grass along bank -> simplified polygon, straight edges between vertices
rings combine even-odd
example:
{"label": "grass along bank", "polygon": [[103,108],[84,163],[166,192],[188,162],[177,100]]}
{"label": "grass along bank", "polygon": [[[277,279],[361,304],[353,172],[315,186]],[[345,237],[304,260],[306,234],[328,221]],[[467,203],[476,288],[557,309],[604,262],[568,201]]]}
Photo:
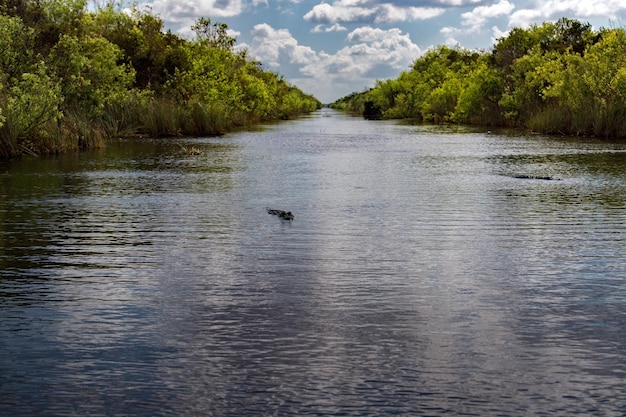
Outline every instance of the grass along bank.
{"label": "grass along bank", "polygon": [[89,11],[86,0],[0,0],[0,158],[27,154],[56,153],[103,146],[108,138],[145,136],[193,136],[222,134],[236,127],[265,121],[291,118],[322,107],[318,100],[286,82],[280,75],[263,69],[262,64],[248,58],[247,51],[234,49],[236,40],[228,35],[226,25],[200,17],[193,27],[196,37],[190,40],[165,31],[161,19],[150,12],[134,8],[131,13],[123,12],[112,3],[95,11]]}

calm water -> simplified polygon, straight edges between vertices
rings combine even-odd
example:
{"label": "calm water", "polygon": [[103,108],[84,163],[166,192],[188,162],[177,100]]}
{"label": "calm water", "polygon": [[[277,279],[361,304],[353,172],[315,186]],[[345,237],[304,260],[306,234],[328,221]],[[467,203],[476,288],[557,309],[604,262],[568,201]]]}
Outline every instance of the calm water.
{"label": "calm water", "polygon": [[[107,151],[0,163],[0,416],[289,416],[475,415],[480,416],[573,415],[626,416],[626,144],[592,140],[509,135],[499,132],[366,121],[323,110],[308,118],[215,138],[111,143]],[[292,224],[266,213],[265,206],[294,212]],[[515,175],[553,176],[560,181],[516,179]],[[182,147],[202,149],[203,155],[187,155]]]}

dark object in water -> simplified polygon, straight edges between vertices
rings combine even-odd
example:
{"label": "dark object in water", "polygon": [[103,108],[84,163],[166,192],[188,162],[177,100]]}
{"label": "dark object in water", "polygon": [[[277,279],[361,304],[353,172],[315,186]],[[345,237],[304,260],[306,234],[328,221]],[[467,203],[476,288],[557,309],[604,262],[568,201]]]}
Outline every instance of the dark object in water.
{"label": "dark object in water", "polygon": [[268,213],[268,214],[275,215],[284,220],[292,220],[294,219],[294,215],[290,212],[286,212],[282,210],[278,210],[267,208],[266,209]]}
{"label": "dark object in water", "polygon": [[541,180],[546,180],[550,181],[553,180],[558,181],[559,179],[548,176],[540,176],[522,175],[516,175],[512,178],[520,179],[524,179]]}

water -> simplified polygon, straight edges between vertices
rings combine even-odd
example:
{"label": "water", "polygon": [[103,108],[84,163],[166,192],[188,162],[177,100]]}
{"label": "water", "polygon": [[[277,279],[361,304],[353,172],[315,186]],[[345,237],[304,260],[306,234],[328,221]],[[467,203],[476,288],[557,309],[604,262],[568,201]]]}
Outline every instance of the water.
{"label": "water", "polygon": [[[626,144],[592,139],[552,138],[462,128],[415,126],[350,118],[325,109],[307,118],[216,138],[121,141],[93,153],[3,162],[0,173],[0,416],[265,416],[310,415],[327,416],[438,415],[516,416],[523,415],[626,415]],[[293,211],[296,220],[287,223],[264,212],[266,207]],[[553,176],[555,181],[516,179],[514,175]],[[185,153],[192,146],[203,151],[202,156]]]}

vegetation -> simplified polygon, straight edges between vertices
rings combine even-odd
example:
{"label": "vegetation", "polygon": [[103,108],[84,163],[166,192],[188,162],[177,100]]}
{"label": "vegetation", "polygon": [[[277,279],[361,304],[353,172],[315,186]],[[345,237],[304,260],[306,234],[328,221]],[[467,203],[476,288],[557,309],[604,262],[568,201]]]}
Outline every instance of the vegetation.
{"label": "vegetation", "polygon": [[25,153],[58,152],[103,145],[105,138],[146,134],[151,136],[219,134],[237,126],[269,120],[289,118],[321,107],[319,101],[287,83],[280,75],[262,69],[261,64],[247,58],[246,51],[235,51],[235,39],[228,35],[226,25],[201,17],[193,27],[196,36],[194,40],[185,39],[164,30],[161,18],[135,7],[130,14],[117,8],[112,3],[95,11],[88,11],[86,0],[0,0],[0,158]]}
{"label": "vegetation", "polygon": [[513,29],[507,36],[500,39],[490,52],[479,53],[457,48],[439,47],[428,52],[414,62],[410,70],[402,73],[397,79],[377,82],[375,87],[368,91],[352,94],[333,103],[332,107],[374,118],[414,118],[422,121],[440,123],[444,122],[498,126],[513,126],[549,133],[614,137],[626,137],[626,30],[618,28],[593,31],[590,25],[564,18],[554,23],[546,23],[526,29]]}

